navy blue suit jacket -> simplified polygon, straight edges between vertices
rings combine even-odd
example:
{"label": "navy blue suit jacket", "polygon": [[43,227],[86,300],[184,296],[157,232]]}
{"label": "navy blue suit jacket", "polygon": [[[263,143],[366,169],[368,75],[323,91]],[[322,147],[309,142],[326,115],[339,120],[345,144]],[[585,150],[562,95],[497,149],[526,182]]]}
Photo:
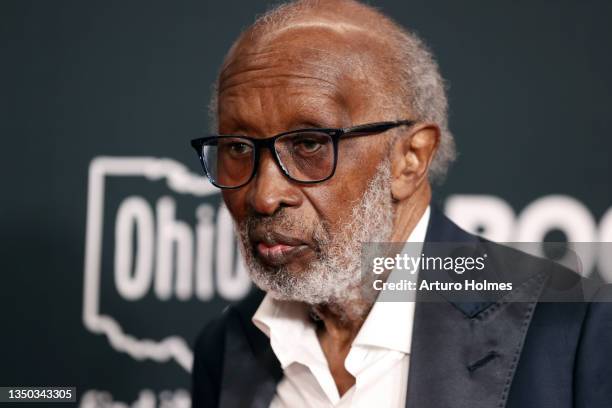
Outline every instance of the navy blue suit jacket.
{"label": "navy blue suit jacket", "polygon": [[[543,302],[554,288],[556,276],[572,277],[570,272],[551,262],[535,260],[515,251],[501,249],[500,256],[506,265],[516,266],[515,289],[524,301],[510,303],[505,298],[479,302],[418,302],[416,306],[406,404],[406,408],[571,408],[612,408],[612,291],[609,285],[594,287],[576,275],[575,301],[588,296],[587,301]],[[282,377],[282,371],[266,337],[252,324],[251,319],[265,294],[255,289],[246,299],[225,309],[222,315],[207,324],[196,340],[193,371],[192,398],[194,407],[267,407],[274,396],[276,386]],[[433,208],[425,242],[486,242],[460,229],[439,211]],[[590,296],[582,291],[583,287],[591,287]]]}

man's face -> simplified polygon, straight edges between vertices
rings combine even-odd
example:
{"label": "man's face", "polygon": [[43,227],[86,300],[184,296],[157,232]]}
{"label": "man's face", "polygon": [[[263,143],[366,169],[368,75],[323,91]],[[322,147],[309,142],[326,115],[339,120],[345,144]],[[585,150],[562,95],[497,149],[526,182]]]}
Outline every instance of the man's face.
{"label": "man's face", "polygon": [[[392,224],[389,184],[389,168],[386,158],[388,135],[350,138],[340,141],[337,168],[334,176],[325,182],[312,185],[300,184],[285,178],[268,151],[263,150],[255,178],[247,185],[236,190],[223,190],[223,198],[236,223],[242,242],[244,254],[252,276],[255,269],[269,281],[264,289],[280,291],[277,280],[296,287],[310,279],[315,279],[320,292],[324,284],[316,274],[328,273],[319,268],[322,262],[330,266],[330,258],[335,256],[336,268],[340,252],[359,239],[366,240],[386,239]],[[235,51],[221,74],[219,90],[219,129],[221,134],[240,134],[263,138],[289,130],[310,127],[342,127],[390,119],[379,112],[371,89],[373,73],[364,68],[371,52],[365,42],[363,52],[355,52],[355,40],[351,35],[335,33],[329,29],[309,27],[287,30],[264,44],[242,43]],[[288,298],[300,298],[298,293],[277,296]],[[359,253],[351,253],[352,259],[359,258]]]}

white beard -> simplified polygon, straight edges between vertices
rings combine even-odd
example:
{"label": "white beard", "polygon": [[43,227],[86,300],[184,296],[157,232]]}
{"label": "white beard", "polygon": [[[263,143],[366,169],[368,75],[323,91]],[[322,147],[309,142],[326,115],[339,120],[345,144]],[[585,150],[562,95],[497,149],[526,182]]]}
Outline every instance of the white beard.
{"label": "white beard", "polygon": [[[337,232],[331,232],[328,226],[322,222],[315,225],[305,225],[299,220],[288,218],[284,212],[275,219],[263,220],[251,217],[239,225],[235,225],[245,263],[251,278],[256,285],[277,300],[299,301],[311,305],[337,305],[345,315],[356,316],[364,315],[374,299],[363,299],[369,291],[363,290],[370,282],[362,277],[361,268],[361,252],[363,243],[372,242],[384,242],[389,239],[393,226],[393,209],[390,187],[391,177],[389,161],[384,160],[372,178],[362,198],[355,204],[347,221]],[[306,269],[296,274],[283,267],[266,267],[256,258],[248,237],[249,227],[262,222],[291,231],[310,231],[320,250],[316,259]]]}

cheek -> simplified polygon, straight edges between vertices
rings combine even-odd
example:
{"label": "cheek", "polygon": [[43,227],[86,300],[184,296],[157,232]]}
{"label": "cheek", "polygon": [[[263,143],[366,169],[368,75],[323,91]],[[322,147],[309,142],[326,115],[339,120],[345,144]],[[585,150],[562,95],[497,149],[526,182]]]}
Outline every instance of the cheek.
{"label": "cheek", "polygon": [[370,144],[369,141],[356,138],[339,144],[338,161],[335,174],[329,181],[327,194],[327,198],[331,201],[337,203],[341,203],[340,207],[346,212],[352,209],[352,206],[361,199],[368,186],[369,182],[375,174],[383,158],[383,153],[380,148],[381,144]]}
{"label": "cheek", "polygon": [[331,179],[315,188],[305,190],[305,194],[317,212],[319,217],[331,226],[333,230],[337,230],[349,220],[354,205],[360,201],[368,186],[369,181],[375,173],[380,160],[370,154],[360,157],[355,155],[349,149],[344,156],[341,149],[336,172]]}
{"label": "cheek", "polygon": [[222,197],[225,204],[234,220],[239,223],[245,220],[248,213],[247,208],[246,188],[236,190],[222,190]]}

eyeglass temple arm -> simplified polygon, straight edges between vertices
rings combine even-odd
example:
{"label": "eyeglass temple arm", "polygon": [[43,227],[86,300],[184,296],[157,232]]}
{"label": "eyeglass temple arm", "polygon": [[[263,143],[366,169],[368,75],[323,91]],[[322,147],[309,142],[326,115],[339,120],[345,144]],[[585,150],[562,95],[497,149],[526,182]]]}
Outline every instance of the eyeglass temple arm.
{"label": "eyeglass temple arm", "polygon": [[343,134],[346,135],[356,136],[362,134],[380,133],[396,127],[405,125],[410,126],[416,122],[412,120],[399,120],[395,121],[380,122],[356,126],[348,128],[343,129]]}

